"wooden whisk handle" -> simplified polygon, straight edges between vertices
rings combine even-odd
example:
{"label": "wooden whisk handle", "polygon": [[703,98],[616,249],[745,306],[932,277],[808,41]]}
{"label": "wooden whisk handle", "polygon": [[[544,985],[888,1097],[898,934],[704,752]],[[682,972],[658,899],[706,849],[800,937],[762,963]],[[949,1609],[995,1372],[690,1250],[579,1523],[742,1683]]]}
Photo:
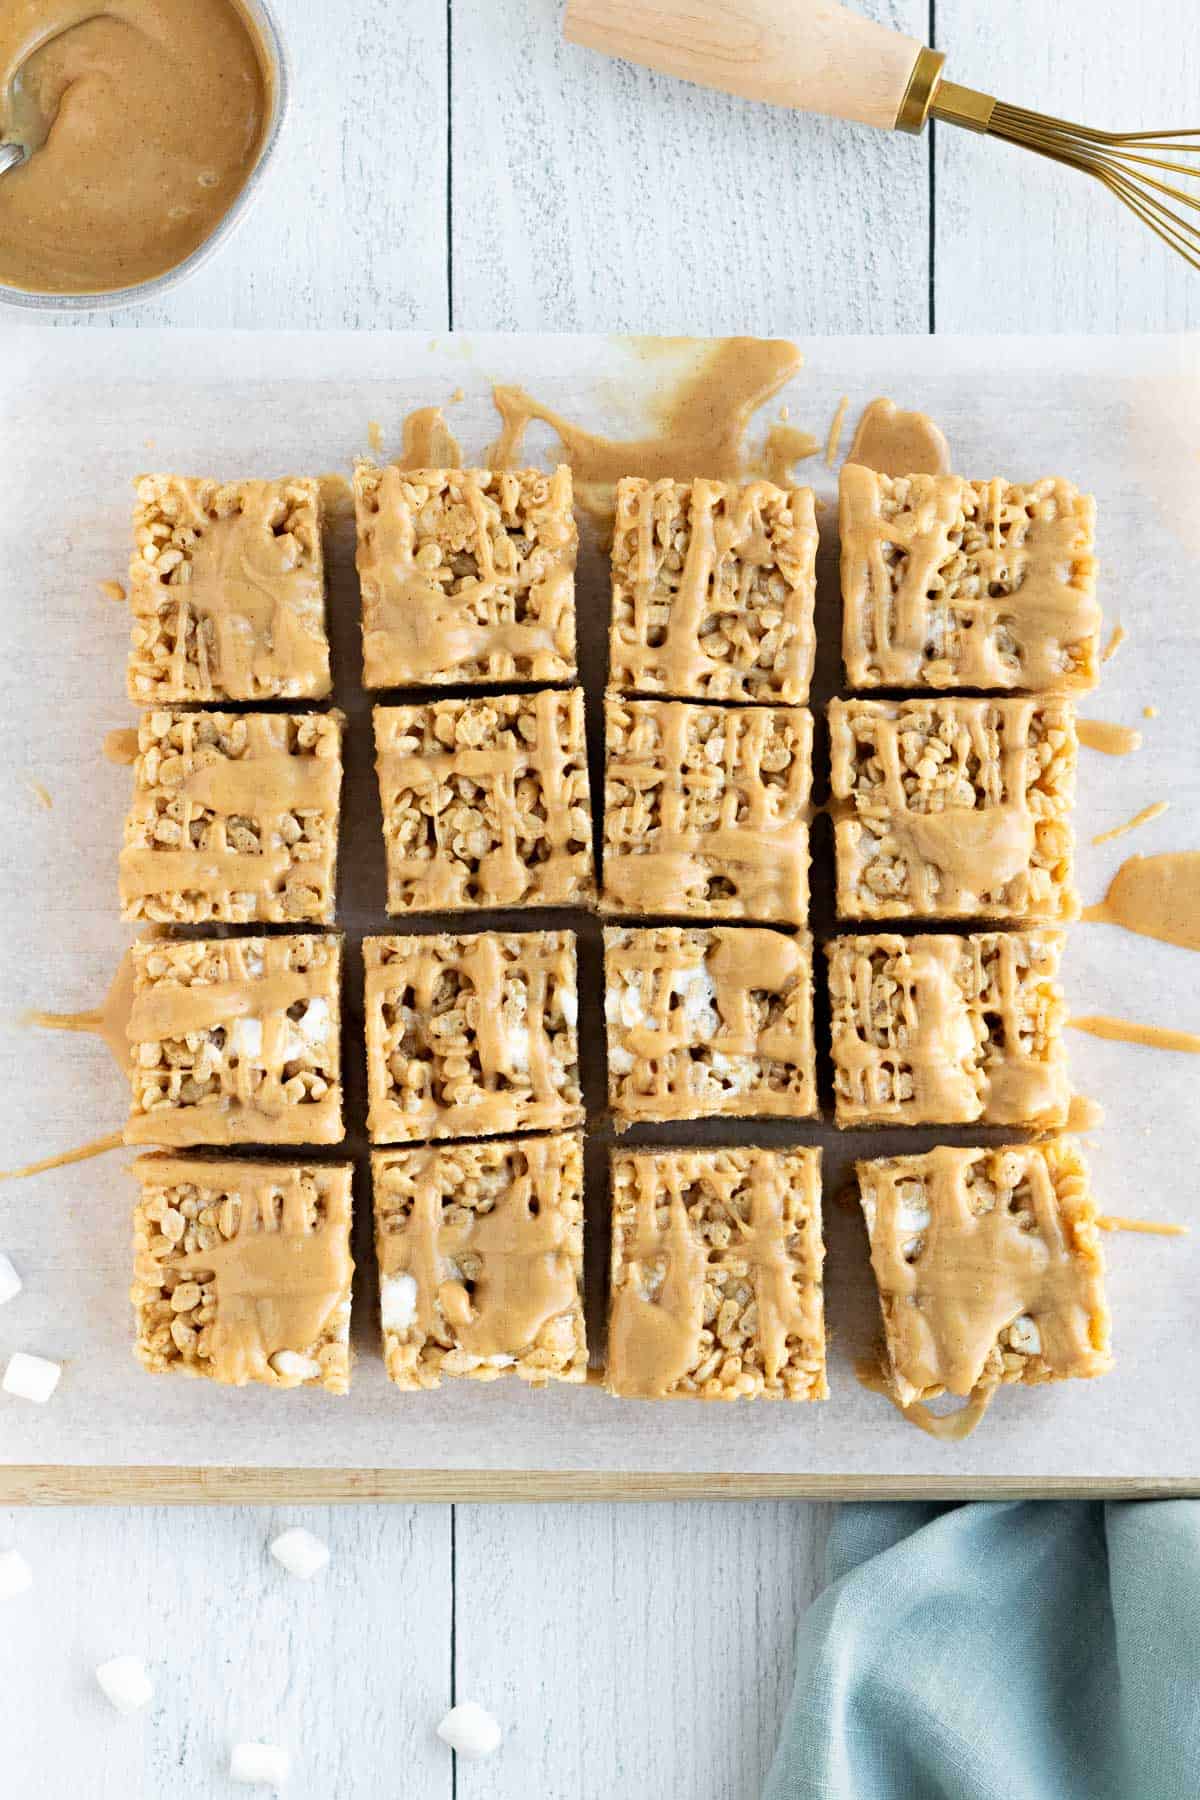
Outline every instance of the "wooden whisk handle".
{"label": "wooden whisk handle", "polygon": [[942,61],[916,40],[884,27],[831,0],[568,0],[563,32],[571,42],[747,98],[890,129],[899,126],[920,129]]}

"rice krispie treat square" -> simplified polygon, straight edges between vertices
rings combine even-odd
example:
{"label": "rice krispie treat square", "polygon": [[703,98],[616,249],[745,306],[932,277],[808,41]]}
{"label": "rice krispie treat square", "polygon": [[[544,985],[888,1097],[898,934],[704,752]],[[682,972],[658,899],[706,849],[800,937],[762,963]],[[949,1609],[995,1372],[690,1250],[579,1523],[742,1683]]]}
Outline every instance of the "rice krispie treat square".
{"label": "rice krispie treat square", "polygon": [[592,842],[582,689],[463,699],[374,709],[377,758],[388,872],[388,913],[588,904],[594,897]]}
{"label": "rice krispie treat square", "polygon": [[386,1143],[448,1137],[490,1136],[521,1130],[559,1129],[583,1122],[577,1030],[578,1010],[575,939],[570,931],[540,933],[369,937],[364,940],[365,1018],[369,1104],[368,1129],[373,1141]]}
{"label": "rice krispie treat square", "polygon": [[1057,976],[1064,935],[1056,931],[1016,931],[965,936],[847,936],[827,944],[837,1124],[841,1127],[975,1122],[1048,1130],[1066,1125],[1071,1095],[1062,1036],[1066,1008]]}
{"label": "rice krispie treat square", "polygon": [[781,489],[761,480],[742,486],[706,480],[684,482],[628,477],[618,483],[612,555],[612,609],[609,686],[617,694],[801,704],[808,698],[814,655],[815,560],[818,537],[813,493],[808,488]]}
{"label": "rice krispie treat square", "polygon": [[140,705],[321,698],[331,691],[325,611],[321,489],[315,478],[230,482],[157,474],[137,480],[130,587],[133,620],[128,671],[128,696]]}
{"label": "rice krispie treat square", "polygon": [[139,1157],[132,1168],[141,1190],[134,1216],[134,1281],[131,1293],[136,1319],[135,1355],[147,1370],[200,1376],[239,1387],[252,1381],[281,1388],[318,1387],[343,1395],[348,1390],[350,1358],[352,1165],[267,1162],[159,1154]]}
{"label": "rice krispie treat square", "polygon": [[926,1154],[857,1163],[857,1175],[883,1317],[887,1372],[897,1402],[906,1407],[944,1394],[978,1395],[1008,1381],[1029,1383],[1102,1374],[1111,1366],[1108,1311],[1104,1291],[1104,1263],[1086,1167],[1074,1139],[1063,1137],[1042,1145],[1007,1146],[996,1150],[940,1147]]}
{"label": "rice krispie treat square", "polygon": [[1101,615],[1096,599],[1095,501],[1058,477],[1022,486],[1000,480],[968,481],[957,476],[921,474],[895,478],[849,463],[841,472],[840,497],[844,661],[851,688],[1090,689],[1098,680]]}
{"label": "rice krispie treat square", "polygon": [[509,1372],[536,1387],[554,1380],[580,1383],[586,1379],[588,1357],[583,1306],[583,1149],[581,1133],[474,1144],[451,1144],[373,1153],[376,1240],[385,1360],[390,1379],[404,1391],[439,1387],[442,1376],[491,1381]]}
{"label": "rice krispie treat square", "polygon": [[342,946],[340,935],[299,934],[178,941],[143,940],[132,946],[134,994],[128,1026],[132,1103],[125,1141],[173,1146],[255,1144],[319,1145],[343,1141],[339,1002]]}
{"label": "rice krispie treat square", "polygon": [[507,681],[561,682],[576,676],[574,575],[577,547],[570,468],[563,464],[552,475],[542,471],[428,470],[410,472],[360,461],[355,465],[354,488],[363,615],[364,685],[369,688]]}
{"label": "rice krispie treat square", "polygon": [[1077,744],[1073,705],[1063,695],[1038,698],[870,700],[831,701],[828,709],[839,915],[846,918],[978,918],[1058,922],[1078,917],[1079,903],[1073,887],[1074,839],[1069,817],[1074,797]]}
{"label": "rice krispie treat square", "polygon": [[693,1397],[708,1400],[756,1399],[819,1400],[827,1397],[823,1308],[820,1149],[740,1148],[612,1152],[612,1262],[606,1386],[616,1396],[635,1398]]}
{"label": "rice krispie treat square", "polygon": [[133,793],[118,866],[123,919],[181,923],[333,923],[334,915],[344,719],[339,713],[269,714],[155,710],[141,716]]}
{"label": "rice krispie treat square", "polygon": [[610,697],[606,703],[606,760],[603,903],[606,910],[632,914],[741,919],[803,925],[808,917],[809,826],[812,761],[812,717],[802,708],[730,708],[675,701],[629,701]]}
{"label": "rice krispie treat square", "polygon": [[637,929],[612,927],[604,930],[609,1101],[618,1132],[642,1121],[718,1117],[813,1117],[818,1111],[812,1019],[812,944],[809,934],[734,927]]}

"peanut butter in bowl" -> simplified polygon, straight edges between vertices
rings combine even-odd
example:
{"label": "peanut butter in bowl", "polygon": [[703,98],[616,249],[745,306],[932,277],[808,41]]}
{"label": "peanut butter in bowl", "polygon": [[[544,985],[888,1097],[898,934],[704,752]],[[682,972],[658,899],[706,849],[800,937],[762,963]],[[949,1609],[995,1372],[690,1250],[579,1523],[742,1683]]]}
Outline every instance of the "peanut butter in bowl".
{"label": "peanut butter in bowl", "polygon": [[19,143],[29,154],[0,178],[0,300],[79,305],[91,297],[125,296],[182,269],[237,211],[277,129],[282,95],[278,40],[262,7],[235,0],[8,0],[0,9],[0,143]]}

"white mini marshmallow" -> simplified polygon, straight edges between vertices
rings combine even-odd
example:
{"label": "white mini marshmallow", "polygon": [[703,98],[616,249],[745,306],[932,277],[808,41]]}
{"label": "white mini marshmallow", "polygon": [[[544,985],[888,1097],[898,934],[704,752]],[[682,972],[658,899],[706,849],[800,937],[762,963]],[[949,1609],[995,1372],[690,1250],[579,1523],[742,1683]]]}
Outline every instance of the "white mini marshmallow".
{"label": "white mini marshmallow", "polygon": [[282,1350],[273,1354],[269,1359],[271,1368],[283,1378],[300,1381],[317,1379],[321,1373],[321,1364],[314,1359],[289,1350]]}
{"label": "white mini marshmallow", "polygon": [[296,1527],[285,1531],[269,1544],[270,1554],[292,1575],[302,1580],[309,1580],[327,1565],[330,1559],[329,1549],[320,1539],[304,1528]]}
{"label": "white mini marshmallow", "polygon": [[57,1385],[61,1375],[61,1365],[38,1356],[16,1351],[10,1358],[4,1373],[2,1385],[5,1392],[40,1404],[49,1400]]}
{"label": "white mini marshmallow", "polygon": [[120,1713],[130,1714],[143,1708],[153,1698],[154,1688],[141,1659],[131,1655],[122,1655],[105,1662],[95,1669],[97,1682],[107,1698]]}
{"label": "white mini marshmallow", "polygon": [[502,1740],[502,1730],[494,1716],[476,1702],[467,1700],[458,1704],[449,1711],[437,1727],[437,1735],[460,1756],[469,1761],[481,1760],[495,1752]]}
{"label": "white mini marshmallow", "polygon": [[229,1034],[229,1047],[235,1055],[256,1058],[261,1055],[263,1040],[263,1024],[260,1018],[252,1016],[244,1016],[234,1021]]}
{"label": "white mini marshmallow", "polygon": [[575,1027],[578,1022],[578,1001],[577,994],[573,989],[563,986],[558,991],[558,999],[561,1012],[568,1025]]}
{"label": "white mini marshmallow", "polygon": [[391,1331],[405,1330],[415,1322],[417,1310],[418,1286],[416,1280],[410,1273],[402,1272],[395,1275],[383,1276],[381,1280],[381,1316],[384,1329]]}
{"label": "white mini marshmallow", "polygon": [[327,1000],[317,997],[309,1001],[304,1013],[297,1023],[300,1034],[309,1044],[314,1046],[323,1042],[328,1035],[331,1019],[330,1008]]}
{"label": "white mini marshmallow", "polygon": [[32,1587],[33,1581],[32,1569],[21,1553],[15,1550],[0,1553],[0,1600],[7,1600],[27,1591]]}
{"label": "white mini marshmallow", "polygon": [[13,1299],[22,1289],[22,1282],[10,1259],[6,1255],[0,1254],[0,1305]]}
{"label": "white mini marshmallow", "polygon": [[1040,1355],[1042,1346],[1040,1331],[1034,1319],[1028,1315],[1020,1315],[1009,1328],[1009,1339],[1014,1350],[1029,1355]]}
{"label": "white mini marshmallow", "polygon": [[290,1754],[282,1747],[260,1742],[235,1744],[231,1754],[230,1775],[234,1781],[245,1784],[268,1784],[278,1789],[286,1785],[290,1770]]}

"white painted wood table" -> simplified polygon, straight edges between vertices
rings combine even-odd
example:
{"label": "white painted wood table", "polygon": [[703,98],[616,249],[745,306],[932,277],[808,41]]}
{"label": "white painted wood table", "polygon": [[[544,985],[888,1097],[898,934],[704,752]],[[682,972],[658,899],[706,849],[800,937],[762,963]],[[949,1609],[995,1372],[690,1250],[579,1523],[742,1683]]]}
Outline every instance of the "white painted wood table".
{"label": "white painted wood table", "polygon": [[[1200,283],[1083,181],[999,146],[943,130],[934,145],[751,108],[563,47],[556,0],[374,0],[341,9],[313,0],[275,0],[296,57],[296,107],[283,156],[250,223],[228,252],[179,293],[111,319],[118,330],[146,324],[773,333],[1177,330],[1200,325]],[[333,1545],[333,1565],[309,1587],[292,1581],[264,1557],[267,1537],[294,1518],[249,1508],[7,1511],[0,1519],[0,1547],[19,1545],[37,1570],[35,1591],[4,1606],[0,1636],[0,1789],[14,1800],[164,1800],[228,1795],[227,1746],[241,1736],[282,1740],[294,1751],[296,1800],[751,1800],[768,1763],[789,1684],[792,1632],[815,1586],[829,1509],[811,1504],[691,1504],[672,1506],[349,1507],[305,1512],[302,1520]],[[936,0],[874,0],[865,10],[951,52],[951,74],[1024,103],[1114,126],[1199,125],[1200,27],[1192,0],[1158,0],[1153,31],[1117,0]],[[490,1704],[509,1730],[498,1758],[456,1768],[431,1729],[456,1694]],[[93,1664],[126,1649],[148,1656],[159,1690],[148,1714],[121,1721],[94,1690]]]}

